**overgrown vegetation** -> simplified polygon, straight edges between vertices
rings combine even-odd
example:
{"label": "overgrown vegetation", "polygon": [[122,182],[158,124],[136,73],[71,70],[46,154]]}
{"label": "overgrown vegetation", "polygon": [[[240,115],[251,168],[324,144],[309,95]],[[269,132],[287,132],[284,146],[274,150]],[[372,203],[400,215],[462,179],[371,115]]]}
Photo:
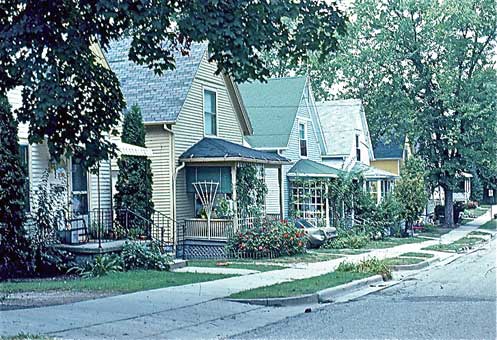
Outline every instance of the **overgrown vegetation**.
{"label": "overgrown vegetation", "polygon": [[345,261],[340,263],[336,270],[338,272],[346,272],[367,273],[371,274],[372,273],[377,274],[382,276],[384,280],[388,280],[392,278],[392,274],[391,269],[388,264],[385,260],[380,260],[376,257],[372,257],[361,261],[358,263],[347,262]]}
{"label": "overgrown vegetation", "polygon": [[238,216],[243,218],[246,217],[256,217],[261,216],[264,207],[266,194],[268,189],[261,173],[263,169],[254,165],[248,164],[237,167],[236,181]]}
{"label": "overgrown vegetation", "polygon": [[240,253],[246,256],[257,258],[264,257],[287,256],[304,253],[306,248],[307,238],[304,231],[295,227],[287,222],[275,221],[263,221],[262,224],[249,228],[245,228],[231,236],[228,241],[226,247],[227,251],[234,254]]}

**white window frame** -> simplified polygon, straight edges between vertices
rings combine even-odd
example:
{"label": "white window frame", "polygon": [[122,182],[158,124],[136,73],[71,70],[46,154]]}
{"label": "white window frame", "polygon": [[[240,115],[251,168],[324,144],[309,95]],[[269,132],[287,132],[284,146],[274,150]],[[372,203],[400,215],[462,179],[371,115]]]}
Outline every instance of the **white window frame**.
{"label": "white window frame", "polygon": [[[86,195],[87,199],[87,215],[91,213],[90,212],[92,208],[90,204],[91,202],[90,195],[91,197],[91,188],[90,177],[88,173],[88,171],[86,171],[86,191],[74,191],[73,188],[73,164],[74,158],[70,156],[69,160],[68,165],[70,177],[67,179],[69,179],[69,183],[70,195],[68,195],[71,214],[73,214],[73,204],[72,200],[74,195]],[[80,215],[83,216],[85,215]]]}
{"label": "white window frame", "polygon": [[[202,125],[202,129],[204,137],[214,137],[218,136],[219,132],[219,122],[218,118],[219,110],[218,90],[214,88],[203,86],[202,89],[202,120],[203,124]],[[206,134],[205,123],[206,123],[205,118],[205,96],[206,90],[215,94],[215,111],[216,109],[215,116],[216,125],[215,128],[215,133],[213,134]]]}
{"label": "white window frame", "polygon": [[[298,123],[298,132],[299,150],[299,154],[301,158],[307,159],[309,154],[308,140],[307,121],[303,120],[299,120]],[[306,141],[306,155],[302,155],[301,141],[300,128],[302,126],[304,126],[304,139],[302,139]]]}
{"label": "white window frame", "polygon": [[25,175],[27,175],[29,196],[28,203],[27,201],[28,205],[29,206],[25,207],[25,212],[30,213],[31,211],[32,201],[31,203],[32,197],[31,189],[32,183],[31,181],[32,177],[32,158],[31,151],[32,153],[31,145],[26,141],[20,140],[19,143],[19,147],[25,147],[28,149],[26,150],[27,156],[27,161],[28,169],[27,167],[28,173]]}
{"label": "white window frame", "polygon": [[323,183],[311,181],[304,181],[300,183],[293,182],[291,187],[292,201],[292,207],[295,212],[298,211],[300,215],[297,217],[308,219],[317,223],[320,220],[326,220],[326,209],[328,209],[325,196],[326,187]]}
{"label": "white window frame", "polygon": [[[355,134],[355,145],[356,157],[356,161],[361,161],[362,157],[361,146],[360,136],[359,134]],[[359,155],[359,157],[356,156]]]}

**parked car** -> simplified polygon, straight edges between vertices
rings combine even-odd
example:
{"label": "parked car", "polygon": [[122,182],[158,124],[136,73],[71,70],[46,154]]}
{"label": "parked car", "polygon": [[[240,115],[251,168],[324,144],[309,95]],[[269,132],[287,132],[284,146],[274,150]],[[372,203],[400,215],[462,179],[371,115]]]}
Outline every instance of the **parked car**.
{"label": "parked car", "polygon": [[318,227],[310,221],[306,219],[297,219],[295,222],[295,226],[298,228],[304,229],[307,235],[308,235],[309,243],[311,247],[317,247],[321,246],[324,242],[337,236],[336,228],[332,227]]}

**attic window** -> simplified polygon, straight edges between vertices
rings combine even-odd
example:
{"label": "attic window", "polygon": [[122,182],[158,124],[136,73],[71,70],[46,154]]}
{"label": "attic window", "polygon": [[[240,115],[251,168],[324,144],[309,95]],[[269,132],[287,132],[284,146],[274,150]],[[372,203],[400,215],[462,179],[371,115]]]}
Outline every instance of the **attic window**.
{"label": "attic window", "polygon": [[300,152],[300,156],[303,157],[307,157],[307,137],[306,124],[304,123],[299,123],[299,132]]}
{"label": "attic window", "polygon": [[209,90],[204,90],[204,135],[217,135],[217,103],[216,92]]}
{"label": "attic window", "polygon": [[357,135],[355,136],[356,152],[356,159],[357,161],[361,161],[361,152],[360,148],[359,135]]}

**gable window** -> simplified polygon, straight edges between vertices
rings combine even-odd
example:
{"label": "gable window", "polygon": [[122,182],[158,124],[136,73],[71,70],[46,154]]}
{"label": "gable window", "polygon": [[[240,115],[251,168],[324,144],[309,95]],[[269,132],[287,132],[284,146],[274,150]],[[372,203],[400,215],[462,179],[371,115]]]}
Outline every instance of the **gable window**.
{"label": "gable window", "polygon": [[307,157],[307,137],[306,124],[304,123],[299,123],[299,134],[300,152],[300,156],[305,157]]}
{"label": "gable window", "polygon": [[355,136],[356,152],[356,159],[357,161],[361,161],[361,152],[360,148],[359,135],[357,135]]}
{"label": "gable window", "polygon": [[29,213],[30,209],[30,192],[29,187],[30,189],[29,167],[29,160],[28,145],[20,145],[20,160],[21,166],[23,169],[25,175],[24,190],[24,211]]}
{"label": "gable window", "polygon": [[216,92],[208,90],[204,90],[204,135],[217,135],[217,118],[216,120],[217,113]]}

